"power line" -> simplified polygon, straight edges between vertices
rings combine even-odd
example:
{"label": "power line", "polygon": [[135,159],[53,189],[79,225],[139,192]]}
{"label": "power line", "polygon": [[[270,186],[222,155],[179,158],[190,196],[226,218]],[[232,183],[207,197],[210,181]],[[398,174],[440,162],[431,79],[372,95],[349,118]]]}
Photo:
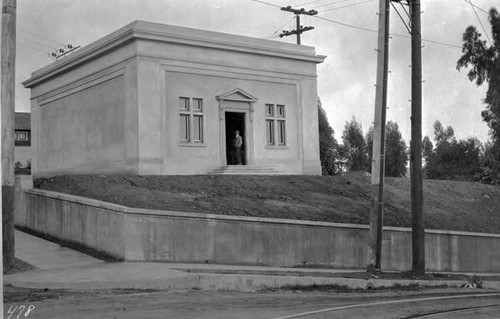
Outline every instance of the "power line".
{"label": "power line", "polygon": [[[316,15],[312,17],[319,19],[343,26],[360,30],[373,33],[378,33],[378,30],[361,27],[354,25],[338,21],[324,17]],[[422,37],[422,41],[431,43],[438,44],[445,46],[457,48],[462,48],[462,46],[441,42],[440,41],[424,39]],[[250,0],[256,2],[257,2],[268,5],[281,8],[281,7],[276,5],[259,0]],[[393,33],[389,35],[404,38],[411,38],[410,36]]]}
{"label": "power line", "polygon": [[356,1],[354,0],[339,0],[341,1],[336,1],[326,4],[317,6],[319,7],[317,8],[322,8],[322,7],[324,8],[320,10],[323,10],[327,8],[325,7],[328,7],[336,5],[342,3],[352,1]]}
{"label": "power line", "polygon": [[[406,22],[402,16],[399,12],[395,5],[394,5],[392,1],[391,0],[391,5],[394,9],[400,18],[402,22],[408,31],[410,35],[412,33],[409,26],[408,26]],[[401,5],[401,2],[400,3]]]}
{"label": "power line", "polygon": [[[330,22],[344,26],[352,28],[374,33],[378,33],[378,30],[361,27],[350,24],[345,23],[334,20],[319,16],[315,16],[315,18],[316,18]],[[422,39],[422,41],[427,42],[438,44],[445,46],[453,47],[462,49],[462,46],[442,42],[434,40]],[[390,33],[391,36],[394,36],[404,38],[411,38],[410,36],[398,34],[396,33]]]}
{"label": "power line", "polygon": [[488,40],[491,46],[492,45],[493,45],[484,26],[475,9],[474,5],[471,0],[468,0],[468,2],[471,6],[471,7],[475,14]]}
{"label": "power line", "polygon": [[249,0],[251,1],[264,4],[267,5],[279,8],[281,8],[281,6],[266,2],[258,0]]}
{"label": "power line", "polygon": [[36,34],[22,30],[19,30],[19,31],[28,35],[34,37],[46,40],[50,42],[56,43],[56,44],[60,45],[64,45],[64,43],[54,40],[43,37],[37,34]]}
{"label": "power line", "polygon": [[293,20],[296,18],[294,17],[293,17],[290,19],[285,23],[273,32],[274,33],[270,36],[265,38],[271,38],[273,37],[287,25]]}
{"label": "power line", "polygon": [[317,0],[313,1],[305,3],[299,4],[297,5],[298,7],[303,6],[309,5],[320,2],[324,1],[328,1],[326,0]]}
{"label": "power line", "polygon": [[23,40],[19,41],[18,40],[17,44],[33,49],[34,51],[41,52],[40,48],[38,48],[34,46],[32,46],[32,45],[22,41]]}
{"label": "power line", "polygon": [[467,0],[464,0],[464,2],[465,2],[472,5],[474,7],[478,9],[484,13],[488,15],[489,15],[488,11],[487,11],[484,9],[476,5],[471,3]]}
{"label": "power line", "polygon": [[323,17],[319,16],[315,16],[316,18],[330,22],[344,26],[361,30],[376,33],[378,33],[378,30],[361,27],[360,27],[353,25],[347,23],[341,22]]}
{"label": "power line", "polygon": [[366,3],[374,1],[375,0],[367,0],[365,1],[364,1],[352,4],[342,6],[338,7],[331,8],[326,10],[322,10],[322,13],[327,12],[338,9],[350,7]]}
{"label": "power line", "polygon": [[39,44],[37,45],[42,46],[44,47],[52,50],[57,49],[53,46],[50,46],[44,43],[34,40],[26,38],[25,42],[26,41],[30,41],[28,42]]}

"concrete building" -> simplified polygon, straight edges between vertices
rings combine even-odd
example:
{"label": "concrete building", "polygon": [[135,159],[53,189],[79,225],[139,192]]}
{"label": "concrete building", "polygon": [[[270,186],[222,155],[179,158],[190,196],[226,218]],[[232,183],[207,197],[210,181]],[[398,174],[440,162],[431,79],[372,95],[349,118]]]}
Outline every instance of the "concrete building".
{"label": "concrete building", "polygon": [[136,21],[35,72],[22,84],[31,90],[31,105],[33,140],[33,153],[32,174],[38,176],[85,173],[162,174],[204,174],[214,172],[231,164],[231,141],[235,130],[239,130],[243,144],[241,150],[242,168],[253,168],[256,173],[266,171],[290,174],[320,174],[318,130],[316,66],[326,58],[315,54],[315,48],[240,36],[140,21]]}
{"label": "concrete building", "polygon": [[31,137],[31,120],[30,113],[16,112],[15,115],[15,131],[14,154],[14,163],[19,163],[20,167],[26,167],[32,158]]}

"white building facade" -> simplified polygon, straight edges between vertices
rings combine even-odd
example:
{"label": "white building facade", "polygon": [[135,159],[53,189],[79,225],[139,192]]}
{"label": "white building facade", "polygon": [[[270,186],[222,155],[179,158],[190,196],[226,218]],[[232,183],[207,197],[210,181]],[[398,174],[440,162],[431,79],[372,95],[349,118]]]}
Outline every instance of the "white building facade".
{"label": "white building facade", "polygon": [[33,151],[32,174],[38,176],[69,174],[129,174],[152,175],[207,174],[231,164],[231,140],[236,130],[240,131],[243,143],[241,155],[243,167],[267,167],[285,174],[320,174],[317,101],[317,79],[316,66],[326,58],[315,54],[314,48],[272,41],[140,21],[135,22],[35,72],[23,84],[31,90],[32,142]]}

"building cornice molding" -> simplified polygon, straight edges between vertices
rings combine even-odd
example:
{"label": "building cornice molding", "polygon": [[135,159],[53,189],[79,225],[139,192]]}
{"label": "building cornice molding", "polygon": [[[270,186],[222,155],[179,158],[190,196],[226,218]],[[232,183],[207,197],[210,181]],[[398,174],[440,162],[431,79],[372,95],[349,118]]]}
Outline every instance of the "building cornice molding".
{"label": "building cornice molding", "polygon": [[130,42],[140,40],[200,47],[266,56],[278,57],[314,63],[322,63],[326,56],[316,55],[313,47],[296,45],[274,41],[222,33],[154,23],[142,21],[136,21],[80,49],[69,55],[34,72],[30,78],[22,83],[25,87],[30,88],[61,73],[94,59],[110,51],[120,47]]}

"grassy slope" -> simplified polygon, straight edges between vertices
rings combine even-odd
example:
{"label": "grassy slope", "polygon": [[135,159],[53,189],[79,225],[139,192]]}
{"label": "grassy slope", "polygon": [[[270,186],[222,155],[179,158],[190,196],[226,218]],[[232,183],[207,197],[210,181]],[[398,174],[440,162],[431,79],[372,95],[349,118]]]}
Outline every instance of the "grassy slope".
{"label": "grassy slope", "polygon": [[[84,176],[62,176],[36,182],[37,186],[44,189],[88,197],[132,207],[192,212],[214,213],[218,214],[282,218],[348,223],[367,224],[370,208],[370,191],[369,178],[358,172],[339,176],[143,176],[108,176],[104,175]],[[500,187],[467,182],[437,181],[424,180],[424,187],[426,228],[496,233],[500,233]],[[410,180],[405,178],[386,178],[384,225],[410,227],[411,223],[410,204]]]}

